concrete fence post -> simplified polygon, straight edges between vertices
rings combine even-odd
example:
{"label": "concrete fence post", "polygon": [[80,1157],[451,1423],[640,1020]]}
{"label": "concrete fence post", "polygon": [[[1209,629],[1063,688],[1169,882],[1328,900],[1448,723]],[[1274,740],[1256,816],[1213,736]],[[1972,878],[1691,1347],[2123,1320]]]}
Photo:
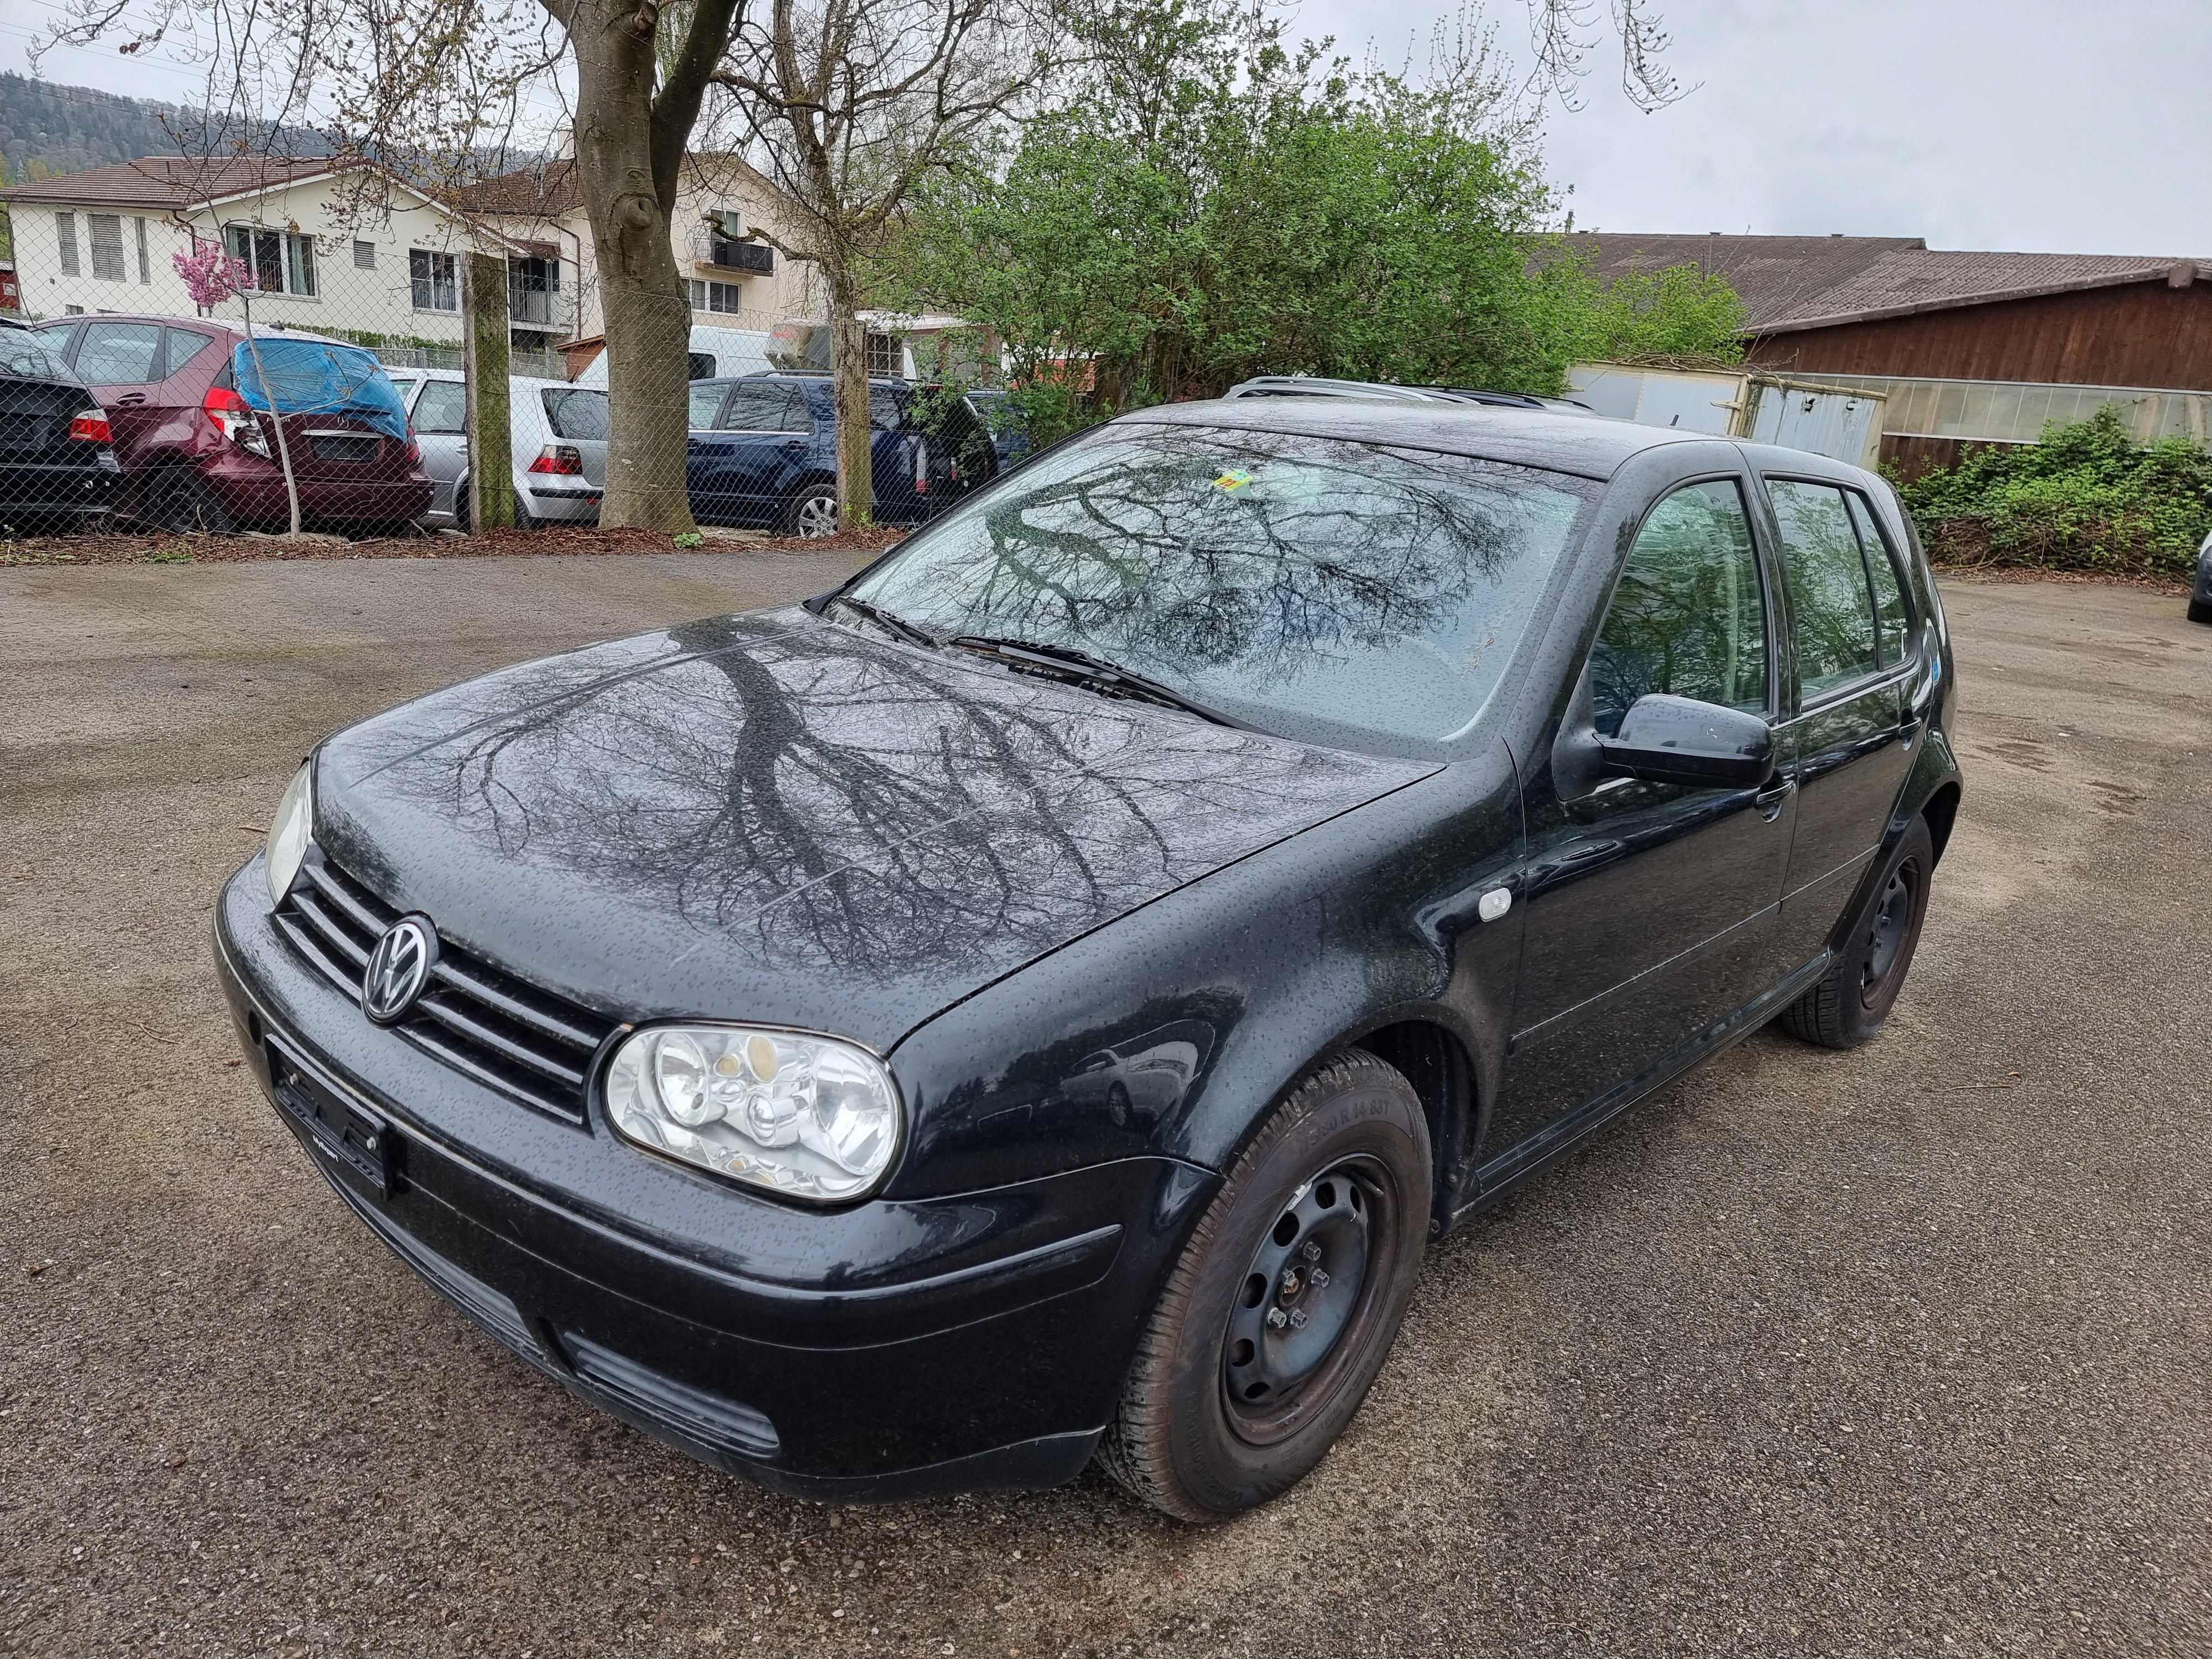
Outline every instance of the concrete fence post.
{"label": "concrete fence post", "polygon": [[513,526],[516,520],[510,412],[508,292],[506,261],[501,256],[471,252],[463,256],[462,304],[465,327],[466,419],[469,453],[471,526],[477,530]]}

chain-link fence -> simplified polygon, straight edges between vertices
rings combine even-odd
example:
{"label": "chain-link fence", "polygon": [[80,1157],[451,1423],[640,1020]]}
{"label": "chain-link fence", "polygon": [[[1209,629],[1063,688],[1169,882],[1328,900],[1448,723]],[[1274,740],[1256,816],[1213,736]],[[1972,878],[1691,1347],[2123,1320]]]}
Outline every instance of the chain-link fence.
{"label": "chain-link fence", "polygon": [[[143,161],[0,191],[6,221],[0,313],[12,352],[0,365],[0,524],[68,522],[175,531],[283,532],[291,525],[353,536],[599,524],[617,442],[591,243],[577,216],[463,216],[421,199],[370,216],[337,199],[328,176],[303,163],[258,162],[230,195],[208,164],[173,169]],[[682,489],[697,521],[816,536],[837,527],[837,447],[826,326],[805,312],[813,296],[769,246],[733,235],[743,225],[726,209],[674,236],[694,313],[684,421],[654,422],[684,453],[645,457],[665,488]],[[963,389],[991,377],[978,349],[947,352],[945,319],[921,340],[879,324],[869,331],[872,517],[894,526],[932,517],[1023,452],[989,393]],[[504,356],[505,398],[477,383],[471,367]]]}

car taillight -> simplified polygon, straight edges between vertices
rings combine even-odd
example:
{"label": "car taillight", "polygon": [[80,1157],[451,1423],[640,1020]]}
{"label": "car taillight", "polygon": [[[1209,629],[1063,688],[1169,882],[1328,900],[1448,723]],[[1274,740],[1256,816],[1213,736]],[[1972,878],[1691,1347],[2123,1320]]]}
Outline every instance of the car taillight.
{"label": "car taillight", "polygon": [[106,445],[112,444],[112,435],[109,422],[104,412],[99,410],[88,410],[74,416],[68,429],[68,440]]}
{"label": "car taillight", "polygon": [[543,447],[538,456],[530,463],[527,471],[533,473],[580,476],[583,471],[580,449],[574,446],[549,444]]}
{"label": "car taillight", "polygon": [[242,448],[267,459],[270,453],[268,441],[257,415],[234,388],[211,386],[203,398],[202,410],[222,436]]}

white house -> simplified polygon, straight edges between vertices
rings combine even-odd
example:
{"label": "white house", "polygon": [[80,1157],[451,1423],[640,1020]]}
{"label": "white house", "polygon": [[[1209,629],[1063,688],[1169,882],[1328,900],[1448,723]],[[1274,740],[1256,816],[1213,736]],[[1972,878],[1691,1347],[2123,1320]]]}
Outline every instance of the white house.
{"label": "white house", "polygon": [[[510,305],[523,345],[544,345],[572,331],[575,270],[556,249],[526,246],[373,167],[257,158],[151,157],[0,190],[11,224],[21,315],[31,317],[101,311],[190,314],[194,308],[171,258],[215,240],[253,270],[255,319],[383,343],[459,346],[461,337],[459,256],[472,250],[507,256]],[[235,300],[217,308],[218,314],[239,315]]]}

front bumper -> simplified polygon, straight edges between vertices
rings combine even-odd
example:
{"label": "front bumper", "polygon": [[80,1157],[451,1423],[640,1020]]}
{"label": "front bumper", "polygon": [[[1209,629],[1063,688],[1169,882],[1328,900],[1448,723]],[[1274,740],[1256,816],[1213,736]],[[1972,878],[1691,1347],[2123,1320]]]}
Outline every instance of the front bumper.
{"label": "front bumper", "polygon": [[556,1121],[477,1084],[365,1018],[335,986],[297,958],[270,923],[258,856],[226,888],[215,921],[216,962],[250,1065],[319,1170],[373,1231],[487,1332],[569,1389],[706,1462],[807,1496],[878,1501],[955,1490],[1056,1485],[1082,1468],[1107,1420],[1158,1284],[1217,1178],[1173,1159],[1133,1158],[984,1192],[801,1211],[633,1148],[615,1138],[595,1107],[582,1127]]}

